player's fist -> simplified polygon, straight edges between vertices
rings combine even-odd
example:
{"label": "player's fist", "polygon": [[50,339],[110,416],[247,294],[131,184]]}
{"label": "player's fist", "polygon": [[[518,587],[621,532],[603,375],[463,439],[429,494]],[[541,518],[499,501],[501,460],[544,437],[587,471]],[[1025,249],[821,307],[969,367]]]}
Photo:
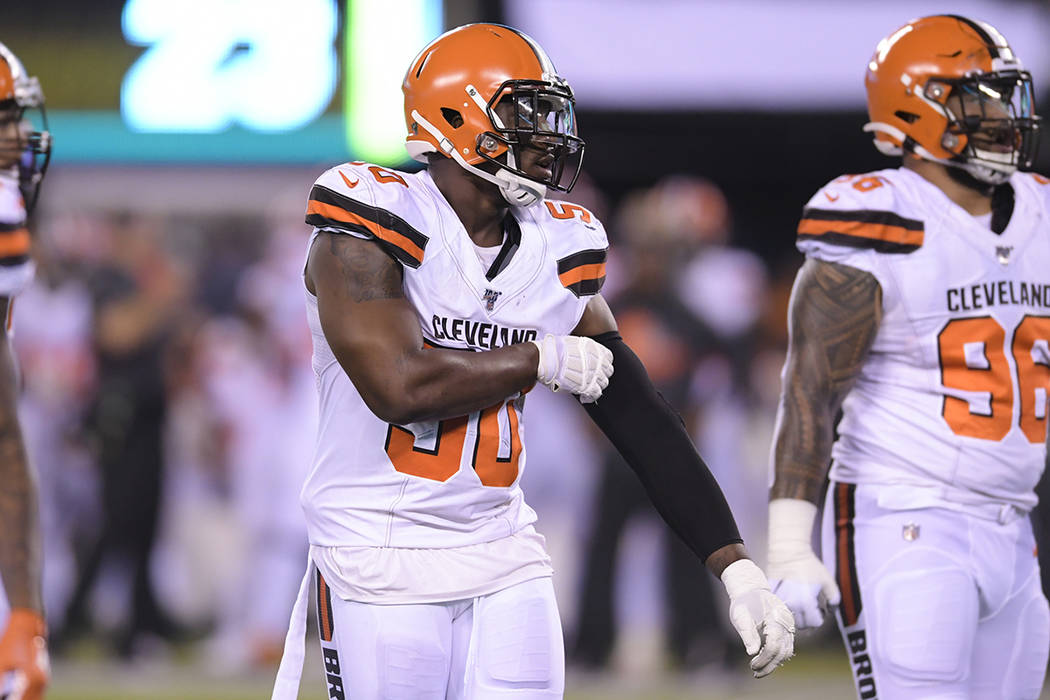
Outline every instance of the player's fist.
{"label": "player's fist", "polygon": [[746,652],[752,657],[750,666],[756,678],[765,677],[793,655],[794,647],[795,624],[791,612],[777,596],[773,594],[765,575],[750,559],[740,559],[726,567],[721,577],[730,599],[729,618],[744,643]]}
{"label": "player's fist", "polygon": [[595,402],[606,387],[613,372],[613,356],[610,350],[590,338],[574,336],[555,336],[548,333],[542,340],[532,341],[539,349],[539,359],[536,379],[556,392],[563,389],[580,397],[581,403]]}
{"label": "player's fist", "polygon": [[814,553],[811,546],[811,536],[817,507],[804,499],[775,499],[770,502],[769,553],[767,571],[775,592],[790,608],[800,628],[818,627],[822,624],[827,608],[840,603],[840,593],[832,575]]}
{"label": "player's fist", "polygon": [[12,672],[14,682],[7,700],[40,700],[49,681],[50,669],[45,637],[46,633],[45,623],[39,614],[31,610],[19,608],[15,608],[11,612],[6,629],[0,639],[0,675]]}

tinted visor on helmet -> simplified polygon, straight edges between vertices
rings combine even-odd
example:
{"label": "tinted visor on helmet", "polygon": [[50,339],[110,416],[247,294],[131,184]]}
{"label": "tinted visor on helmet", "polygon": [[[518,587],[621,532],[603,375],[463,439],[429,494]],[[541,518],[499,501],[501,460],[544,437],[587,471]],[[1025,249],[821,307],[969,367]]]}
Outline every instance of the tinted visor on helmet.
{"label": "tinted visor on helmet", "polygon": [[[584,151],[584,141],[578,137],[573,94],[567,84],[541,81],[520,80],[505,82],[489,101],[487,107],[488,116],[496,128],[496,132],[485,132],[479,136],[478,153],[500,167],[559,191],[570,191],[579,175]],[[546,153],[539,161],[546,173],[540,174],[523,170],[524,149],[532,149]],[[511,150],[514,159],[502,162],[485,153],[494,150],[496,143],[502,143]]]}
{"label": "tinted visor on helmet", "polygon": [[1031,75],[1027,71],[1010,70],[976,75],[959,79],[932,79],[926,88],[928,98],[943,84],[951,90],[946,106],[949,113],[948,134],[966,135],[968,144],[962,158],[969,162],[978,162],[998,170],[1026,169],[1031,167],[1036,154],[1041,119],[1034,112],[1034,100]]}

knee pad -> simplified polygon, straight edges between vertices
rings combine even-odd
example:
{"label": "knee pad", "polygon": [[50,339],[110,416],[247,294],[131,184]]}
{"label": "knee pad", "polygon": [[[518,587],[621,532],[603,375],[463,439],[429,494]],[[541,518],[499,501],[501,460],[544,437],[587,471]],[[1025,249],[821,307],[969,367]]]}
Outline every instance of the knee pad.
{"label": "knee pad", "polygon": [[403,640],[391,639],[381,643],[379,661],[381,686],[384,700],[443,700],[447,686],[448,666],[448,658],[443,651],[435,648],[423,647],[407,639]]}
{"label": "knee pad", "polygon": [[560,624],[551,588],[550,596],[535,594],[505,597],[497,595],[482,600],[475,611],[476,639],[476,679],[491,690],[514,690],[561,691],[564,684],[564,655]]}
{"label": "knee pad", "polygon": [[1006,680],[1007,697],[1034,700],[1040,697],[1046,673],[1050,640],[1050,608],[1039,587],[1039,580],[1036,576],[1031,599],[1024,608],[1018,624],[1017,637],[1019,649]]}
{"label": "knee pad", "polygon": [[909,681],[961,681],[967,677],[978,619],[978,594],[975,582],[965,570],[932,550],[916,549],[892,562],[886,572],[874,584],[874,600],[865,609],[879,673],[887,673]]}

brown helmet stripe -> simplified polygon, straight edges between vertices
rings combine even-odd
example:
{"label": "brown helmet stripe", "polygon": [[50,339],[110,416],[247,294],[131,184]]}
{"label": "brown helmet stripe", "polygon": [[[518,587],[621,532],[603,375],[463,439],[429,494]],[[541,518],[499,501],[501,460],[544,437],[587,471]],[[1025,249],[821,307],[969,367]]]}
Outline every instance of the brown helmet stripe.
{"label": "brown helmet stripe", "polygon": [[1000,58],[1000,54],[999,47],[995,44],[994,40],[988,32],[978,23],[968,18],[958,15],[944,15],[964,23],[974,30],[987,46],[990,55],[992,59]]}
{"label": "brown helmet stripe", "polygon": [[533,52],[539,64],[541,73],[546,73],[555,74],[556,72],[553,63],[549,57],[536,41],[526,34],[512,27],[505,25],[495,24],[495,26],[511,31],[525,42]]}

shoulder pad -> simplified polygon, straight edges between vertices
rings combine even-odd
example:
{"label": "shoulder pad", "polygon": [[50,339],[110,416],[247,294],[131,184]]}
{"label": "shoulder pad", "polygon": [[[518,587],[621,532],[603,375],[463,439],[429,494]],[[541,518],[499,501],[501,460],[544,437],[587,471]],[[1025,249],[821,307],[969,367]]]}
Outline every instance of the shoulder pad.
{"label": "shoulder pad", "polygon": [[909,206],[902,190],[897,169],[859,175],[846,175],[835,179],[820,189],[809,201],[804,209],[798,229],[799,246],[806,241],[857,248],[868,248],[884,253],[910,253],[922,246],[924,238],[924,223]]}
{"label": "shoulder pad", "polygon": [[323,230],[349,232],[377,240],[383,248],[402,264],[415,269],[422,263],[429,238],[409,222],[419,222],[425,218],[420,215],[420,196],[412,189],[419,186],[409,174],[361,162],[351,162],[329,169],[317,179],[310,192],[305,222]]}
{"label": "shoulder pad", "polygon": [[1010,184],[1014,187],[1017,196],[1024,196],[1022,192],[1028,192],[1045,206],[1050,205],[1050,178],[1034,172],[1018,172],[1013,175],[1010,180]]}
{"label": "shoulder pad", "polygon": [[[26,223],[26,213],[23,198],[16,179],[4,177],[0,177],[0,274],[0,296],[8,296],[24,287],[27,280],[26,273],[31,279],[32,269],[28,267],[31,239]],[[22,268],[28,268],[27,274]]]}
{"label": "shoulder pad", "polygon": [[559,200],[544,200],[542,204],[534,207],[535,215],[545,229],[551,231],[550,241],[551,249],[556,260],[559,279],[563,285],[578,297],[593,295],[599,292],[604,283],[608,241],[604,227],[598,218],[582,206]]}
{"label": "shoulder pad", "polygon": [[0,175],[0,225],[13,224],[24,225],[26,218],[25,204],[16,178],[11,178]]}
{"label": "shoulder pad", "polygon": [[1035,172],[1024,172],[1018,174],[1023,178],[1034,183],[1039,186],[1045,186],[1050,185],[1050,178]]}

